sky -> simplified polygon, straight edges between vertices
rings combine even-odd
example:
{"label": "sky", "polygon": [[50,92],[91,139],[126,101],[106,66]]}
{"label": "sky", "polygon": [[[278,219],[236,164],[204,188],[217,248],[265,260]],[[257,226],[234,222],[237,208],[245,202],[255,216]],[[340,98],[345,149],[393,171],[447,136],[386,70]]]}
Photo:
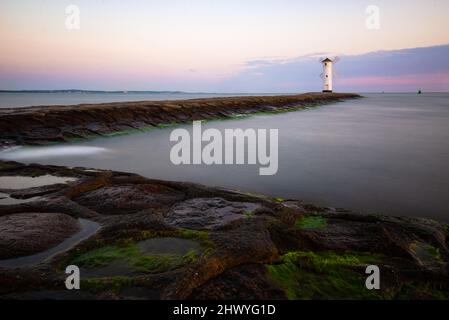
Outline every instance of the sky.
{"label": "sky", "polygon": [[[88,0],[0,0],[0,90],[36,89],[145,90],[176,90],[201,92],[296,92],[321,90],[319,57],[338,55],[341,59],[335,68],[340,74],[335,81],[335,90],[374,91],[415,91],[418,86],[429,91],[449,91],[449,61],[440,58],[448,52],[449,36],[448,20],[449,0],[369,0],[311,1],[289,0],[184,0],[148,1]],[[79,19],[73,20],[73,11],[66,11],[72,4],[79,10]]]}

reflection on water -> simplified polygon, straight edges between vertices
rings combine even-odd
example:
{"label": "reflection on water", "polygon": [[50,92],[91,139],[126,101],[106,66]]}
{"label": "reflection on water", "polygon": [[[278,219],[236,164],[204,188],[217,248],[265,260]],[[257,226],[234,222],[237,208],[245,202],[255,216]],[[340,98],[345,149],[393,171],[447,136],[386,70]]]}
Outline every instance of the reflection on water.
{"label": "reflection on water", "polygon": [[9,194],[4,193],[0,192],[0,205],[13,205],[18,204],[27,203],[40,200],[43,198],[41,197],[33,197],[25,199],[19,199],[11,197]]}
{"label": "reflection on water", "polygon": [[[276,176],[258,176],[258,165],[193,165],[175,166],[170,163],[169,156],[172,143],[168,140],[172,129],[162,129],[134,135],[100,139],[69,145],[79,147],[101,147],[111,151],[80,156],[70,155],[56,157],[49,155],[37,159],[40,163],[108,169],[135,172],[148,177],[170,180],[191,181],[272,195],[277,197],[302,199],[320,204],[385,214],[419,216],[449,221],[447,210],[449,206],[449,171],[447,167],[449,160],[449,94],[410,94],[368,95],[365,99],[349,101],[308,110],[276,115],[260,116],[236,120],[208,122],[203,124],[203,128],[216,128],[220,130],[231,128],[279,129],[279,170]],[[21,161],[31,162],[37,160],[21,157]],[[14,151],[8,157],[14,160]],[[184,125],[189,130],[192,125]]]}
{"label": "reflection on water", "polygon": [[77,178],[67,177],[60,177],[46,174],[48,175],[44,175],[35,177],[23,176],[0,176],[0,189],[14,189],[14,190],[30,188],[56,184],[60,183],[64,184],[69,182],[73,182],[77,180]]}
{"label": "reflection on water", "polygon": [[[245,94],[239,93],[216,94],[210,93],[187,93],[177,92],[143,93],[116,93],[104,92],[100,93],[88,92],[79,92],[75,93],[71,92],[56,92],[50,93],[42,92],[38,93],[30,92],[0,92],[0,108],[15,108],[32,106],[67,105],[118,102],[141,101],[179,100],[190,99],[218,97],[229,96],[241,96],[254,95],[250,93]],[[276,95],[267,92],[265,95]]]}

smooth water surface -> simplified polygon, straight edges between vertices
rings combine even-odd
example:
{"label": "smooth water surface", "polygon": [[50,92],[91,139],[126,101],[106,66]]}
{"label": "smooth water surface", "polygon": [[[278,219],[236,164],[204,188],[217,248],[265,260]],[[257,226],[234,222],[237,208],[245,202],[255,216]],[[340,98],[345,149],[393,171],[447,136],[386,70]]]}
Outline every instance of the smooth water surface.
{"label": "smooth water surface", "polygon": [[[363,99],[348,101],[307,110],[274,115],[266,115],[234,120],[208,122],[203,124],[203,129],[208,128],[252,128],[279,129],[279,172],[273,176],[259,176],[259,165],[187,165],[175,166],[170,161],[170,150],[174,143],[169,141],[169,136],[173,128],[157,129],[144,133],[100,139],[68,145],[79,148],[101,148],[108,152],[71,154],[65,154],[63,149],[66,145],[54,146],[49,154],[41,153],[42,147],[11,150],[7,155],[8,159],[14,159],[14,152],[21,156],[19,161],[72,166],[81,166],[133,172],[149,177],[170,180],[192,181],[214,186],[221,186],[280,197],[301,199],[323,205],[353,209],[368,213],[427,217],[449,222],[449,94],[369,94]],[[38,157],[23,157],[22,151],[40,153]],[[183,125],[184,128],[191,129],[191,125]],[[6,155],[0,153],[0,159]]]}
{"label": "smooth water surface", "polygon": [[[68,105],[87,104],[136,101],[147,101],[176,100],[206,98],[229,96],[240,96],[253,95],[250,93],[202,93],[166,92],[154,93],[138,92],[128,93],[124,92],[120,93],[100,92],[55,92],[51,93],[45,92],[0,92],[0,108],[16,108],[32,106]],[[275,95],[267,93],[262,95]]]}

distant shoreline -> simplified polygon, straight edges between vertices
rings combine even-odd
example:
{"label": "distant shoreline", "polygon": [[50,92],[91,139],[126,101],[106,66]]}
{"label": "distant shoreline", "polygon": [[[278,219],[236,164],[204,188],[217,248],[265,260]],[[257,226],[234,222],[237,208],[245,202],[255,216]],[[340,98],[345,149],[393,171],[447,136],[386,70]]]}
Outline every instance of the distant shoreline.
{"label": "distant shoreline", "polygon": [[203,94],[205,95],[209,94],[220,95],[218,94],[229,95],[231,94],[236,95],[261,95],[265,94],[276,95],[293,95],[298,94],[293,92],[285,92],[281,93],[277,92],[214,92],[192,91],[168,90],[95,90],[73,89],[58,89],[56,90],[0,90],[0,93],[65,93],[76,93],[99,94],[184,94],[188,95],[195,94]]}
{"label": "distant shoreline", "polygon": [[[0,94],[4,93],[29,94],[106,94],[170,94],[177,95],[202,95],[245,96],[261,96],[268,95],[272,96],[285,95],[298,95],[294,92],[221,92],[191,91],[169,90],[95,90],[73,89],[42,90],[30,90],[0,90]],[[412,90],[408,91],[363,91],[357,93],[359,94],[417,94],[417,90]],[[421,94],[448,94],[449,91],[427,91],[423,90]]]}
{"label": "distant shoreline", "polygon": [[187,94],[191,92],[177,91],[155,91],[149,90],[151,91],[127,90],[118,90],[110,91],[104,90],[106,91],[100,90],[92,90],[70,89],[62,89],[60,90],[0,90],[0,93],[97,93],[95,94],[102,93],[136,93],[143,94],[141,93],[150,94]]}

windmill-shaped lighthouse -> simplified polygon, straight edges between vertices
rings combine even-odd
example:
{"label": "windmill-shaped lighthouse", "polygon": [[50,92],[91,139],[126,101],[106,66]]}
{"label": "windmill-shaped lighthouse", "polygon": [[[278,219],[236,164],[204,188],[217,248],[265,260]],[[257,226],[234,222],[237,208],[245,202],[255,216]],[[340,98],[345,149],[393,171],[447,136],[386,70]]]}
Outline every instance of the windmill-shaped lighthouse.
{"label": "windmill-shaped lighthouse", "polygon": [[338,60],[338,58],[332,59],[326,57],[325,59],[321,60],[321,62],[323,65],[324,72],[322,73],[323,85],[323,92],[332,92],[333,90],[333,74],[334,76],[333,66]]}

